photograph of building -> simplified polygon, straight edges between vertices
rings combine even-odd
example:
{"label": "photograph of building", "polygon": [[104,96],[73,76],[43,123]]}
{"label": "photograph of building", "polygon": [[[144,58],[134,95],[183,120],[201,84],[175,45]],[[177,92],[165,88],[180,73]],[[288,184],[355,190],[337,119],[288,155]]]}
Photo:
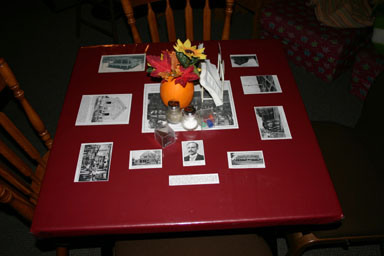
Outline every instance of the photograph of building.
{"label": "photograph of building", "polygon": [[106,122],[116,120],[127,108],[123,102],[118,97],[102,96],[98,96],[95,102],[94,109],[91,122]]}
{"label": "photograph of building", "polygon": [[136,156],[132,156],[132,166],[145,165],[157,165],[161,164],[161,151],[143,151],[145,152],[140,152],[140,154]]}
{"label": "photograph of building", "polygon": [[106,55],[102,56],[99,67],[99,73],[118,72],[127,72],[140,71],[144,71],[145,67],[145,54],[126,54],[124,55]]}
{"label": "photograph of building", "polygon": [[264,161],[261,155],[256,154],[252,153],[246,154],[241,154],[231,153],[231,158],[233,166],[234,165],[247,165],[262,164]]}

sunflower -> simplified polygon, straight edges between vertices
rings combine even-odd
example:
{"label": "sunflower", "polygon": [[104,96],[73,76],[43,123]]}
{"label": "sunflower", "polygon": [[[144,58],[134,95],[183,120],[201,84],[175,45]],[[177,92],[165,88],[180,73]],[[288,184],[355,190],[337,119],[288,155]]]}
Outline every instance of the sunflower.
{"label": "sunflower", "polygon": [[206,59],[206,55],[204,53],[203,55],[204,49],[204,48],[199,49],[198,50],[196,46],[191,46],[191,43],[189,39],[187,39],[183,44],[178,38],[177,43],[174,47],[174,48],[177,52],[181,52],[191,59],[194,58],[202,59]]}

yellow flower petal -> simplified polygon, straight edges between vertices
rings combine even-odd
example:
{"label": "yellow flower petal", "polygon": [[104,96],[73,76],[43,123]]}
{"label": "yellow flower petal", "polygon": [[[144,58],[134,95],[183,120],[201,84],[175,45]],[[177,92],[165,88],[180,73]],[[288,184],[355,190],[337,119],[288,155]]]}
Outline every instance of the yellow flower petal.
{"label": "yellow flower petal", "polygon": [[190,48],[191,46],[191,42],[188,38],[184,43],[184,45],[186,48]]}

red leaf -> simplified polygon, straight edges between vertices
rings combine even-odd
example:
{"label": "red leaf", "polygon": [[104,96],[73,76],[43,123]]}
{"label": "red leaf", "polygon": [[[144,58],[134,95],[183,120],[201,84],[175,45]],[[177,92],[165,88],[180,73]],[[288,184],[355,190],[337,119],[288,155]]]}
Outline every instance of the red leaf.
{"label": "red leaf", "polygon": [[177,78],[176,79],[175,83],[179,83],[180,84],[184,87],[185,87],[187,82],[191,82],[200,78],[199,77],[196,73],[192,72],[194,71],[194,67],[193,66],[189,66],[189,67],[185,69],[182,67],[181,66],[182,72],[182,76],[181,76]]}
{"label": "red leaf", "polygon": [[148,55],[147,58],[148,63],[154,68],[150,75],[154,77],[160,77],[159,73],[166,73],[170,74],[171,72],[171,60],[168,53],[167,52],[163,52],[163,59],[159,56]]}

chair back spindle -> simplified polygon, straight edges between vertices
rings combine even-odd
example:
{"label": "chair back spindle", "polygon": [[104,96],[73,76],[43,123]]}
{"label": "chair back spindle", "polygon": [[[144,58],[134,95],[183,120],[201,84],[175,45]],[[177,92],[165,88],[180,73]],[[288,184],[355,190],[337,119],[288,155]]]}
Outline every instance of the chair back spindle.
{"label": "chair back spindle", "polygon": [[[49,132],[39,116],[25,97],[24,93],[9,66],[3,58],[0,58],[0,95],[4,90],[10,89],[17,101],[21,105],[23,112],[10,108],[8,116],[0,108],[0,202],[8,205],[12,208],[28,221],[32,222],[35,209],[38,200],[41,184],[45,174],[46,164],[48,160],[49,154],[53,141]],[[31,141],[26,138],[30,135],[37,135],[47,150],[43,155]],[[31,125],[24,125],[18,127],[11,120],[22,120],[15,118],[19,111],[25,116]],[[61,256],[68,256],[68,249],[66,246],[60,245],[56,248],[56,255]],[[31,128],[31,132],[27,132],[27,128]]]}
{"label": "chair back spindle", "polygon": [[[166,8],[165,12],[167,28],[168,35],[169,41],[176,41],[176,34],[174,20],[174,16],[173,11],[171,7],[170,2],[171,1],[167,0],[166,3]],[[156,42],[155,40],[154,42]],[[158,40],[159,42],[159,39]]]}
{"label": "chair back spindle", "polygon": [[24,95],[24,91],[20,89],[19,83],[17,81],[12,71],[7,63],[6,63],[2,57],[0,60],[0,76],[2,76],[4,80],[6,85],[13,91],[15,98],[17,98],[24,109],[28,118],[35,129],[38,133],[41,138],[44,142],[48,149],[51,149],[52,143],[53,142],[50,135],[39,116],[25,98]]}
{"label": "chair back spindle", "polygon": [[[18,212],[22,216],[29,221],[32,221],[33,212],[37,202],[43,177],[44,177],[46,165],[52,143],[52,139],[41,119],[25,97],[24,93],[9,66],[2,57],[0,59],[0,94],[3,90],[10,89],[24,111],[10,110],[8,115],[0,110],[0,121],[1,133],[5,135],[0,138],[0,202],[8,204]],[[32,130],[29,134],[25,125],[22,130],[30,135],[37,133],[48,151],[43,156],[39,151],[21,130],[10,119],[16,119],[17,112],[22,112],[27,118],[32,126]]]}
{"label": "chair back spindle", "polygon": [[[204,26],[203,29],[203,40],[206,41],[210,40],[211,38],[211,10],[209,5],[209,1],[206,1],[205,4],[203,11]],[[223,39],[228,40],[229,38],[229,32],[228,35],[226,38]],[[229,27],[226,29],[230,29]],[[229,18],[230,20],[230,17]]]}
{"label": "chair back spindle", "polygon": [[[156,15],[150,3],[162,1],[160,0],[143,0],[139,1],[121,0],[122,6],[132,33],[133,39],[135,43],[141,43],[142,40],[136,25],[136,20],[134,16],[134,7],[145,4],[147,5],[147,19],[152,43],[153,42],[160,42],[160,39],[158,29],[158,24],[156,19]],[[165,0],[165,18],[169,42],[175,42],[177,38],[175,27],[174,12],[171,5],[170,0]],[[185,21],[185,31],[186,39],[194,40],[193,9],[190,0],[186,0],[184,11]],[[212,11],[209,4],[209,0],[206,0],[203,8],[203,40],[211,40],[211,28],[212,24],[211,20],[211,16]],[[225,16],[221,40],[229,40],[230,36],[230,28],[231,18],[233,10],[234,0],[225,0],[226,5],[225,10]]]}

